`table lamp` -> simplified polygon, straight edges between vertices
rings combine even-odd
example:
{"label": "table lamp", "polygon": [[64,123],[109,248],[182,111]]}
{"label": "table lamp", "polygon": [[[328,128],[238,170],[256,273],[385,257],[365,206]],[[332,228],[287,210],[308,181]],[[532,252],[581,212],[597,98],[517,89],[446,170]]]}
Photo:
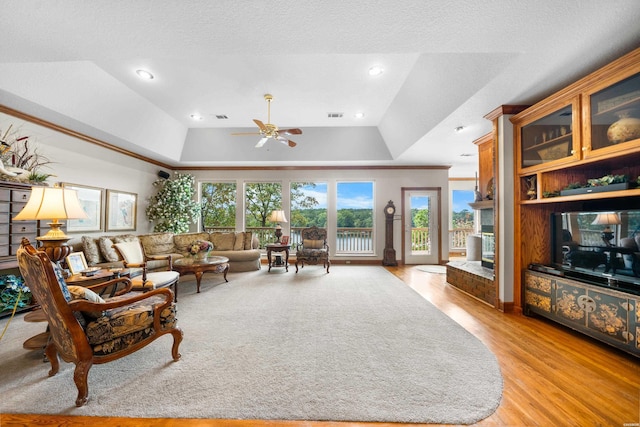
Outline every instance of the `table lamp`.
{"label": "table lamp", "polygon": [[35,187],[31,189],[31,194],[25,206],[13,220],[19,221],[28,220],[51,220],[50,229],[45,235],[36,238],[42,245],[39,250],[45,252],[53,262],[58,263],[71,253],[72,247],[67,245],[69,238],[60,227],[65,225],[58,220],[89,218],[81,206],[75,190],[56,187]]}
{"label": "table lamp", "polygon": [[611,241],[614,237],[614,233],[610,227],[610,225],[616,225],[621,224],[618,214],[611,212],[604,213],[599,213],[591,224],[594,225],[606,225],[601,234],[601,237],[606,246],[612,246]]}
{"label": "table lamp", "polygon": [[275,231],[276,243],[280,243],[280,241],[282,234],[282,228],[280,224],[281,222],[286,223],[288,222],[286,218],[283,210],[273,210],[268,219],[271,222],[275,222],[276,224]]}

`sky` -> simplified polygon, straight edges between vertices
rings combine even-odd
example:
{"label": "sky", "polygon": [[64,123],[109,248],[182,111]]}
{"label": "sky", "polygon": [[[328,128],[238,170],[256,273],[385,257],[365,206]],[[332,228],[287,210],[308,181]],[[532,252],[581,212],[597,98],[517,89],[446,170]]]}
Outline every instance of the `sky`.
{"label": "sky", "polygon": [[452,190],[453,195],[452,208],[452,212],[459,212],[466,209],[466,210],[470,211],[472,210],[468,203],[473,202],[475,196],[474,191],[468,190]]}
{"label": "sky", "polygon": [[[337,185],[337,209],[359,209],[363,208],[368,209],[373,209],[373,182],[339,182]],[[313,197],[320,203],[315,207],[327,209],[327,183],[316,183],[315,189],[309,186],[303,187],[303,191],[308,195]]]}

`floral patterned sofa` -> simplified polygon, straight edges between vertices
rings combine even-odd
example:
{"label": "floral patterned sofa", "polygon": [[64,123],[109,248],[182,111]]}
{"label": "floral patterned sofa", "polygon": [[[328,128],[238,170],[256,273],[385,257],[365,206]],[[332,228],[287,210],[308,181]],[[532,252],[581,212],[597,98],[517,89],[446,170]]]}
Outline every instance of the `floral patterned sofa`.
{"label": "floral patterned sofa", "polygon": [[171,254],[173,259],[189,256],[189,249],[194,242],[201,240],[209,241],[214,245],[210,255],[224,256],[229,258],[229,271],[234,272],[239,272],[259,270],[261,266],[260,262],[261,252],[258,248],[259,244],[258,237],[251,232],[237,232],[231,233],[215,232],[211,233],[200,232],[177,234],[163,232],[138,235],[129,234],[97,237],[93,236],[83,236],[78,240],[74,240],[70,242],[75,251],[80,251],[84,253],[88,266],[95,266],[105,268],[115,268],[123,266],[122,259],[112,246],[116,243],[139,240],[144,248],[145,255],[149,258],[147,265],[149,271],[166,269],[167,260],[153,260],[154,255],[164,255]]}

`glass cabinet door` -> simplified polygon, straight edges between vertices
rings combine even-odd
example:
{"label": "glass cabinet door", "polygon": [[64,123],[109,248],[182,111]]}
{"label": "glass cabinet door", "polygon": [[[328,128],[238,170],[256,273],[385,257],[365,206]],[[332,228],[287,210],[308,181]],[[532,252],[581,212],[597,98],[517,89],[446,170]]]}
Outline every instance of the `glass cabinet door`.
{"label": "glass cabinet door", "polygon": [[574,158],[574,141],[573,104],[570,104],[520,128],[520,165],[521,169],[530,168],[552,162],[556,162],[563,159],[568,160]]}
{"label": "glass cabinet door", "polygon": [[[585,135],[585,139],[591,143],[586,156],[597,150],[608,152],[607,148],[616,146],[615,150],[620,149],[619,144],[626,144],[633,145],[632,141],[640,143],[640,72],[634,75],[596,92],[587,95],[588,102],[584,102],[589,107],[586,118],[590,124],[585,130],[591,134]],[[596,155],[601,153],[592,153]]]}

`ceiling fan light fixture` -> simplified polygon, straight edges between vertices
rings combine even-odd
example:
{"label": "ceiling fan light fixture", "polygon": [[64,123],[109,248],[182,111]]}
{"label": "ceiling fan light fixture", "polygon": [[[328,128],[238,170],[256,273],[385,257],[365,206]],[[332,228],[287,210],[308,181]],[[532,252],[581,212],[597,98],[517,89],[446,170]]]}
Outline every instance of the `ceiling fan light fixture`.
{"label": "ceiling fan light fixture", "polygon": [[154,75],[150,72],[146,70],[142,69],[138,69],[137,71],[136,69],[136,74],[141,78],[146,80],[150,80],[154,79]]}
{"label": "ceiling fan light fixture", "polygon": [[384,70],[381,66],[373,66],[368,70],[368,74],[373,77],[383,74]]}

